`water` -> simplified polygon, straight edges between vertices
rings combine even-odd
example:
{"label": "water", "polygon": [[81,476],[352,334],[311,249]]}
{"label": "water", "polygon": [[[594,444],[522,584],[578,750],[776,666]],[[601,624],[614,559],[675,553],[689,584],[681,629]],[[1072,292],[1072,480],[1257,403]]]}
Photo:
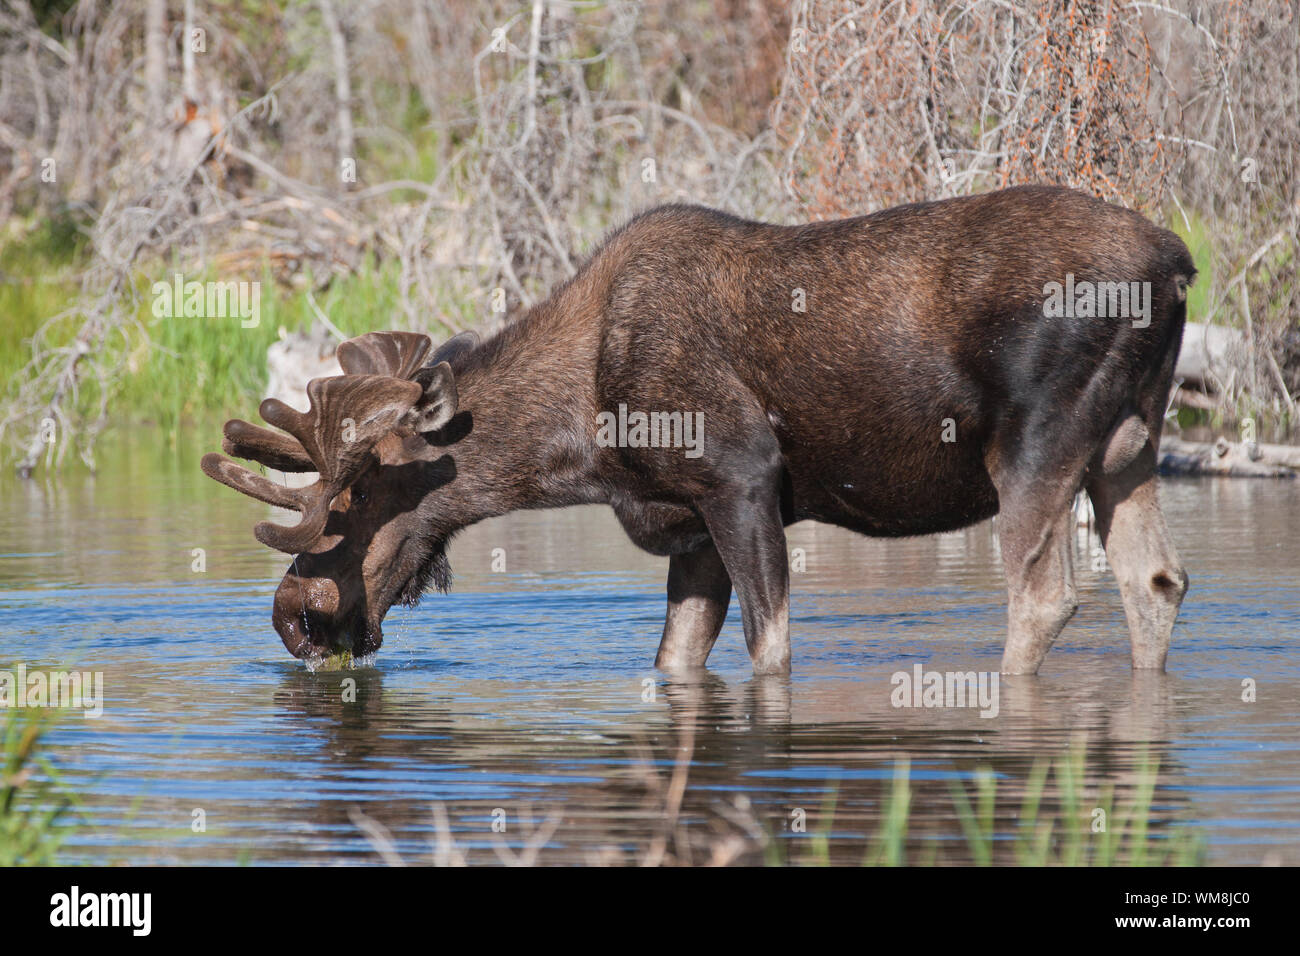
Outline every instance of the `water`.
{"label": "water", "polygon": [[[0,665],[103,671],[106,707],[97,721],[70,713],[52,734],[49,756],[83,801],[80,824],[65,848],[69,862],[248,863],[380,862],[381,850],[412,862],[496,862],[521,853],[549,863],[756,859],[756,840],[766,830],[788,860],[817,858],[812,836],[825,831],[830,860],[859,863],[878,830],[898,758],[908,758],[913,791],[906,859],[944,863],[971,859],[953,804],[954,781],[974,796],[974,773],[990,767],[997,779],[995,860],[1010,861],[1017,816],[1033,767],[1086,736],[1086,813],[1107,787],[1129,800],[1145,765],[1158,764],[1152,820],[1160,839],[1200,833],[1210,863],[1300,862],[1300,482],[1178,479],[1164,483],[1165,512],[1193,583],[1176,628],[1168,675],[1133,675],[1114,578],[1093,568],[1086,528],[1080,531],[1076,561],[1081,607],[1036,678],[1003,679],[996,718],[968,709],[894,709],[890,675],[903,669],[996,671],[1004,638],[1005,595],[991,526],[933,538],[883,542],[805,523],[789,530],[790,547],[805,549],[806,572],[793,575],[792,618],[795,671],[791,681],[752,678],[734,603],[705,679],[675,684],[651,668],[662,623],[665,562],[634,549],[605,508],[517,514],[470,529],[453,544],[454,592],[389,614],[383,648],[371,668],[315,674],[288,658],[269,624],[271,595],[287,560],[257,545],[250,528],[268,509],[202,478],[190,439],[169,448],[147,430],[101,447],[101,473],[26,483],[0,478]],[[491,572],[495,548],[505,549],[506,572]],[[1254,703],[1241,700],[1246,679],[1258,687]],[[679,806],[674,828],[664,828],[666,808]]]}

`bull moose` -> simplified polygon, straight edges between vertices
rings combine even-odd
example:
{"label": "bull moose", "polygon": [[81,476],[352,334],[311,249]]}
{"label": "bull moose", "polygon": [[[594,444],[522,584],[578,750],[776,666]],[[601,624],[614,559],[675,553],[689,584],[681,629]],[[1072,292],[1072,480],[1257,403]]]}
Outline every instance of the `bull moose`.
{"label": "bull moose", "polygon": [[[428,587],[449,588],[448,541],[462,527],[518,509],[606,503],[638,547],[668,558],[667,613],[656,664],[669,672],[704,666],[737,588],[746,643],[756,674],[785,673],[790,667],[786,525],[809,518],[874,536],[922,535],[959,529],[996,515],[1010,603],[1003,673],[1033,674],[1077,606],[1071,559],[1072,497],[1086,488],[1125,607],[1135,668],[1163,669],[1175,618],[1188,584],[1157,501],[1156,451],[1184,326],[1187,288],[1196,270],[1183,242],[1132,211],[1062,187],[1030,186],[888,209],[870,216],[792,226],[765,225],[701,207],[672,204],[645,212],[611,234],[573,277],[489,339],[462,332],[435,350],[426,335],[373,331],[338,346],[342,375],[310,381],[308,412],[266,399],[259,415],[280,432],[234,419],[223,427],[226,453],[288,472],[319,472],[308,488],[286,488],[215,453],[202,458],[205,474],[259,500],[302,512],[298,525],[257,524],[258,541],[295,556],[274,597],[273,623],[288,650],[299,659],[378,650],[383,617],[394,603],[415,604]],[[644,412],[668,422],[699,421],[697,452],[644,438]],[[1061,309],[1060,293],[1108,288],[1095,306]],[[1131,287],[1139,307],[1114,315],[1114,289]]]}

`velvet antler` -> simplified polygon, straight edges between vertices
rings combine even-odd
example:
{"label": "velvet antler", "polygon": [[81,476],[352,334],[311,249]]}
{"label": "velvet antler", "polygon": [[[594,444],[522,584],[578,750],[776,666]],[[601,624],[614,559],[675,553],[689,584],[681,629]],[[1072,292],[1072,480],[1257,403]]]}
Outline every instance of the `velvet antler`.
{"label": "velvet antler", "polygon": [[409,332],[375,332],[346,341],[337,350],[344,375],[313,379],[306,388],[311,408],[302,413],[276,399],[263,400],[258,413],[277,431],[236,419],[226,422],[222,447],[226,453],[287,472],[319,472],[318,481],[304,488],[290,488],[273,482],[217,453],[206,455],[201,462],[203,471],[214,479],[258,500],[301,512],[302,520],[293,527],[262,521],[254,528],[257,539],[266,545],[295,555],[307,549],[323,534],[333,500],[365,470],[375,443],[399,426],[427,432],[441,427],[456,413],[457,395],[449,360],[476,346],[478,337],[468,332],[455,336],[430,357],[431,341],[426,335]]}
{"label": "velvet antler", "polygon": [[243,493],[276,506],[299,511],[303,519],[293,527],[262,521],[255,528],[255,535],[263,544],[293,554],[306,550],[323,534],[333,499],[361,475],[375,443],[399,425],[417,420],[416,408],[426,390],[414,378],[431,350],[429,337],[411,332],[378,332],[361,336],[340,344],[338,356],[345,375],[314,379],[306,387],[311,409],[302,413],[275,399],[266,399],[258,409],[263,420],[282,430],[276,431],[236,419],[226,422],[222,449],[229,454],[287,472],[319,472],[318,481],[302,489],[279,485],[217,453],[204,456],[201,467],[207,475]]}

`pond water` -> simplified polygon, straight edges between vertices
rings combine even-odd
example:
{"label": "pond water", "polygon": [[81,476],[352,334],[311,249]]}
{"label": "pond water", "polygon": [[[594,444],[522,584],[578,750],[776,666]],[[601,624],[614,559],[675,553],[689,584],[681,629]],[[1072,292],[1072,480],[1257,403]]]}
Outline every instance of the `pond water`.
{"label": "pond water", "polygon": [[[102,671],[105,703],[98,720],[68,712],[52,732],[48,754],[83,803],[65,854],[69,862],[211,863],[498,862],[515,854],[552,863],[757,860],[766,833],[770,858],[858,863],[874,848],[902,758],[912,787],[904,859],[914,862],[968,862],[974,851],[957,814],[954,783],[976,803],[976,777],[987,767],[995,781],[993,859],[1009,862],[1035,772],[1073,746],[1085,748],[1082,805],[1062,814],[1085,830],[1108,790],[1120,805],[1136,795],[1145,768],[1156,768],[1150,825],[1169,844],[1192,833],[1203,840],[1208,863],[1300,862],[1300,482],[1171,478],[1162,492],[1173,536],[1191,576],[1166,675],[1133,675],[1115,579],[1093,562],[1087,528],[1080,529],[1075,566],[1082,605],[1036,678],[1002,678],[996,717],[972,708],[894,708],[891,676],[900,671],[996,671],[1004,638],[1005,597],[993,526],[925,539],[878,541],[807,523],[788,531],[807,568],[792,576],[793,678],[753,679],[734,605],[704,678],[674,683],[652,668],[662,622],[666,561],[637,551],[602,507],[518,514],[473,527],[453,543],[454,591],[388,615],[384,647],[369,668],[314,674],[288,657],[269,624],[271,595],[288,560],[257,545],[250,528],[268,509],[202,477],[196,460],[217,432],[171,440],[146,429],[101,445],[99,474],[0,483],[0,666]],[[1067,806],[1051,775],[1044,807]]]}

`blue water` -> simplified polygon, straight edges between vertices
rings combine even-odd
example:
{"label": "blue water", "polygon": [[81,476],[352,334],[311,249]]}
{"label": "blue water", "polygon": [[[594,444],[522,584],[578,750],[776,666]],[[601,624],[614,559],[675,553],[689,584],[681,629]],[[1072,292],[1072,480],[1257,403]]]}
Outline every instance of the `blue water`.
{"label": "blue water", "polygon": [[[1152,822],[1161,846],[1198,834],[1208,863],[1300,862],[1300,482],[1170,479],[1163,490],[1172,534],[1192,577],[1166,676],[1131,674],[1124,618],[1112,576],[1091,568],[1088,531],[1080,528],[1076,564],[1082,606],[1036,678],[1002,679],[997,717],[969,708],[893,708],[891,674],[924,669],[996,671],[1003,645],[1005,598],[990,525],[936,538],[876,542],[812,524],[790,529],[790,546],[806,549],[808,571],[793,575],[794,674],[790,680],[752,679],[735,605],[703,679],[674,683],[652,669],[663,613],[664,562],[633,549],[606,509],[517,514],[472,528],[453,544],[454,592],[389,614],[383,649],[369,668],[314,674],[287,656],[269,624],[270,598],[286,561],[255,543],[250,527],[267,509],[203,479],[187,450],[169,457],[126,447],[97,475],[0,487],[0,666],[102,671],[105,709],[97,720],[68,711],[50,735],[48,755],[83,803],[64,851],[69,862],[233,863],[484,862],[629,863],[819,858],[814,836],[823,832],[830,860],[859,863],[873,848],[899,759],[907,759],[912,791],[906,858],[914,862],[965,862],[970,852],[954,807],[954,781],[974,798],[976,771],[989,767],[997,780],[995,860],[1011,861],[1025,787],[1036,764],[1086,745],[1083,815],[1061,824],[1088,830],[1088,813],[1113,788],[1120,806],[1133,797],[1144,767],[1157,766]],[[506,549],[507,572],[491,572],[493,548]],[[1241,700],[1245,679],[1255,681],[1257,700]],[[1045,807],[1059,810],[1051,776]]]}

